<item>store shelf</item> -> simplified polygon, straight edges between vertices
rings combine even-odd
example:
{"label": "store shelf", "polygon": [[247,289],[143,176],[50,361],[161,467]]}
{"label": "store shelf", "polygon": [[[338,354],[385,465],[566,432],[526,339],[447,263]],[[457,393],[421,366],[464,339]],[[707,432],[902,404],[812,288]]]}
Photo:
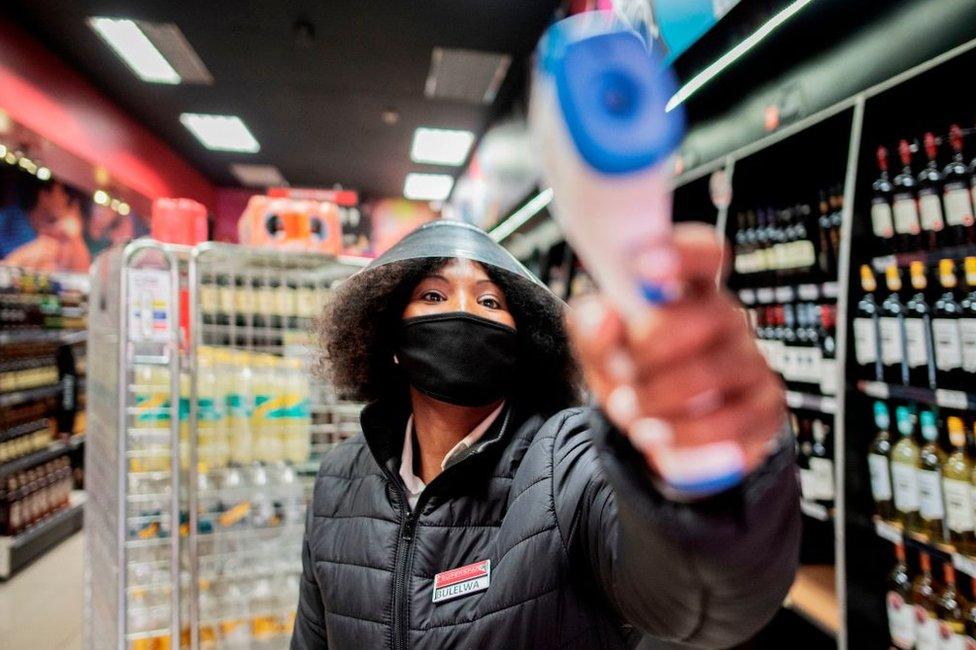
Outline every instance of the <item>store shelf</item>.
{"label": "store shelf", "polygon": [[16,472],[36,466],[76,449],[83,444],[85,437],[81,434],[75,434],[69,441],[57,440],[51,443],[48,447],[15,459],[0,465],[0,479]]}
{"label": "store shelf", "polygon": [[84,330],[20,330],[22,331],[4,332],[0,332],[0,345],[23,343],[47,343],[45,342],[57,343],[72,344],[81,342],[85,340],[88,333]]}
{"label": "store shelf", "polygon": [[926,535],[905,530],[900,524],[883,520],[876,516],[874,520],[875,530],[878,536],[894,544],[899,543],[922,550],[943,560],[952,560],[953,567],[971,577],[976,578],[976,557],[961,553],[952,544],[931,541]]}
{"label": "store shelf", "polygon": [[872,258],[872,265],[876,272],[883,273],[886,268],[892,265],[904,268],[909,267],[912,262],[921,261],[927,266],[936,266],[941,259],[947,259],[961,260],[969,256],[976,256],[976,245],[962,245],[958,246],[946,247],[930,251],[921,251],[909,253],[902,253]]}
{"label": "store shelf", "polygon": [[976,394],[953,390],[939,389],[935,391],[919,387],[890,384],[882,382],[861,380],[857,382],[858,390],[868,396],[883,400],[890,399],[897,399],[911,401],[953,409],[966,410],[976,410]]}
{"label": "store shelf", "polygon": [[823,299],[834,300],[839,296],[839,286],[837,282],[832,281],[821,283],[808,283],[796,285],[740,289],[737,294],[741,302],[746,305],[763,304],[786,303],[798,300],[811,302]]}
{"label": "store shelf", "polygon": [[0,394],[0,407],[5,407],[48,397],[56,397],[60,395],[61,389],[60,383],[47,386],[43,386],[35,388],[16,391]]}
{"label": "store shelf", "polygon": [[82,528],[85,493],[81,491],[74,491],[71,495],[71,501],[68,507],[18,535],[13,537],[0,537],[0,580],[6,580],[19,570],[51,548]]}
{"label": "store shelf", "polygon": [[836,593],[836,578],[835,567],[831,565],[806,565],[799,568],[793,585],[783,605],[795,612],[829,635],[836,638],[840,629],[840,616],[839,605]]}
{"label": "store shelf", "polygon": [[796,408],[822,412],[828,414],[835,414],[837,410],[837,402],[835,397],[794,391],[786,391],[786,399],[787,405],[791,408]]}

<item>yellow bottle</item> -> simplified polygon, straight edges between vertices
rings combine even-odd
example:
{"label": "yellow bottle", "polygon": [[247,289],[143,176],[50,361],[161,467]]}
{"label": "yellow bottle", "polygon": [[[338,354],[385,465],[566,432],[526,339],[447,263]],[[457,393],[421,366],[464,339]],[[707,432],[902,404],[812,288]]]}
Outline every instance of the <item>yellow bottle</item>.
{"label": "yellow bottle", "polygon": [[233,351],[231,355],[232,363],[230,381],[227,394],[228,422],[228,431],[231,462],[238,464],[248,464],[254,460],[253,449],[253,425],[252,421],[254,406],[252,366],[253,360],[251,354],[245,351]]}
{"label": "yellow bottle", "polygon": [[310,432],[309,387],[308,380],[301,360],[297,358],[285,358],[283,362],[284,380],[283,385],[287,387],[285,398],[285,414],[283,430],[283,437],[284,459],[292,463],[302,463],[308,460],[310,448]]}
{"label": "yellow bottle", "polygon": [[170,440],[171,409],[169,371],[168,367],[153,365],[139,365],[134,368],[133,387],[135,406],[133,420],[133,429],[130,433],[130,447],[135,454],[130,461],[130,472],[161,471],[168,469],[171,449]]}

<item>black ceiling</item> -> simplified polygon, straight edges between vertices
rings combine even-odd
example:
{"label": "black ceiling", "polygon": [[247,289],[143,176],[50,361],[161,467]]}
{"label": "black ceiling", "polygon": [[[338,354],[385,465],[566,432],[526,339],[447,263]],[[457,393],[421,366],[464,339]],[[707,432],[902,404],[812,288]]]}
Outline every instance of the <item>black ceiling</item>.
{"label": "black ceiling", "polygon": [[[12,17],[169,144],[218,185],[237,185],[228,168],[231,162],[274,163],[292,185],[331,186],[334,182],[372,196],[399,196],[407,171],[444,171],[409,162],[410,139],[416,126],[469,128],[480,134],[491,116],[503,111],[524,82],[525,61],[554,12],[559,0],[274,0],[209,0],[190,2],[139,0],[5,0]],[[137,79],[84,22],[94,15],[177,23],[216,80],[212,86],[147,84]],[[513,54],[513,64],[494,107],[425,99],[424,86],[434,46],[459,47]],[[182,126],[177,117],[183,112],[240,114],[261,144],[261,152],[251,155],[206,151]],[[314,40],[296,39],[295,24],[302,20],[314,26]],[[390,127],[380,117],[387,107],[400,111],[400,122]]]}

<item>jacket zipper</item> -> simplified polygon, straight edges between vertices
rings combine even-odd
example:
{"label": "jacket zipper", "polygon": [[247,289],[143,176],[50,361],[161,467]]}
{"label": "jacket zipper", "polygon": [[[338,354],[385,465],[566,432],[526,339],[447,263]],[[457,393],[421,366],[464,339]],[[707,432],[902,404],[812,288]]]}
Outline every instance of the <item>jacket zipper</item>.
{"label": "jacket zipper", "polygon": [[[408,648],[409,608],[410,599],[409,588],[409,567],[416,523],[416,509],[407,511],[407,515],[402,521],[397,542],[395,568],[393,602],[393,650]],[[401,491],[401,503],[405,510],[409,507],[405,494]]]}

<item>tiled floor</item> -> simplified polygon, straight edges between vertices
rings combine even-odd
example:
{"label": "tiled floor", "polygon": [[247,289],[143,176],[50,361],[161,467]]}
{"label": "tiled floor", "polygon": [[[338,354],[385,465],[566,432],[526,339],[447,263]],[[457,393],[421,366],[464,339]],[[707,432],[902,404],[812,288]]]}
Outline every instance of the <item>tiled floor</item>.
{"label": "tiled floor", "polygon": [[83,643],[83,562],[84,534],[79,532],[60,544],[38,560],[6,582],[0,582],[0,646],[5,650],[81,650]]}

